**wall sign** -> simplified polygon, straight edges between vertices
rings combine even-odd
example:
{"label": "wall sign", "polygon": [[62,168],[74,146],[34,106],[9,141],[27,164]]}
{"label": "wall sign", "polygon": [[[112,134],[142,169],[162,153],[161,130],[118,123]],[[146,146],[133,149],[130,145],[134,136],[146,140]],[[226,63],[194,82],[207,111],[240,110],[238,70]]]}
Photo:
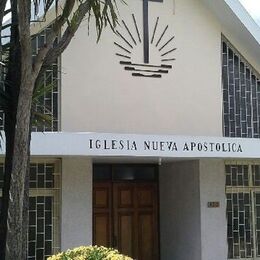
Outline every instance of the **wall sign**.
{"label": "wall sign", "polygon": [[[163,74],[167,74],[170,69],[172,69],[172,65],[168,64],[175,60],[173,52],[177,49],[173,45],[174,35],[168,35],[168,30],[169,26],[167,24],[161,32],[158,28],[158,25],[160,21],[158,16],[156,19],[153,26],[153,32],[151,38],[149,35],[149,24],[148,20],[149,10],[148,0],[143,0],[143,24],[141,30],[137,23],[135,15],[132,13],[132,20],[134,31],[131,31],[128,26],[124,20],[122,20],[122,24],[124,29],[124,32],[116,31],[119,41],[114,42],[118,49],[116,55],[123,59],[119,62],[127,71],[131,72],[132,76],[139,77],[146,77],[161,78]],[[133,56],[133,52],[140,44],[143,45],[143,62],[137,62]],[[160,59],[159,63],[151,60],[150,55],[150,45],[153,45],[158,53]]]}
{"label": "wall sign", "polygon": [[[128,134],[106,133],[64,133],[54,132],[52,133],[32,133],[32,155],[43,155],[64,156],[68,155],[73,156],[92,156],[96,157],[103,156],[112,156],[143,157],[166,158],[254,158],[260,158],[260,139],[211,137],[189,136],[157,135],[144,135]],[[4,143],[3,145],[2,154],[4,149]]]}

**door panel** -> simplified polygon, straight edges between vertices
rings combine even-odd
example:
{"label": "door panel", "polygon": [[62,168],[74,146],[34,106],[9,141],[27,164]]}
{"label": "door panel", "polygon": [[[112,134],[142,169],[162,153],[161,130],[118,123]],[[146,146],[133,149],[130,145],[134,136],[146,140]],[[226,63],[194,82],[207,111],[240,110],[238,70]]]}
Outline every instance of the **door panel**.
{"label": "door panel", "polygon": [[153,214],[146,213],[144,214],[141,213],[139,216],[139,230],[138,228],[139,233],[139,237],[138,254],[141,260],[142,259],[156,259],[154,255],[152,254],[155,254],[154,249],[156,245],[154,243],[153,230],[154,232],[153,223]]}
{"label": "door panel", "polygon": [[121,213],[119,213],[118,216],[118,230],[116,236],[118,240],[118,247],[119,251],[127,255],[129,255],[133,256],[134,254],[134,247],[133,243],[134,239],[134,218],[133,214]]}
{"label": "door panel", "polygon": [[111,246],[112,240],[112,216],[111,212],[112,202],[112,189],[111,191],[112,186],[111,183],[106,182],[108,183],[96,183],[93,187],[93,240],[96,245],[102,245],[107,247]]}
{"label": "door panel", "polygon": [[114,226],[114,235],[117,242],[117,246],[118,250],[122,253],[136,258],[137,254],[136,245],[136,233],[135,229],[137,224],[136,222],[135,209],[135,186],[131,183],[113,183],[113,212],[114,220],[113,218]]}
{"label": "door panel", "polygon": [[109,224],[110,226],[109,219],[109,215],[105,213],[96,213],[94,217],[94,226],[96,227],[95,230],[95,240],[97,245],[101,245],[108,246],[110,245],[110,231]]}
{"label": "door panel", "polygon": [[[93,199],[94,221],[94,243],[117,248],[122,253],[139,260],[159,260],[158,225],[158,198],[157,183],[149,183],[119,182],[115,183],[109,182],[104,183],[94,183],[94,195]],[[96,197],[100,195],[100,199]],[[109,232],[106,228],[110,228]]]}
{"label": "door panel", "polygon": [[129,187],[129,184],[114,184],[113,186],[114,200],[114,204],[117,209],[133,209],[134,207],[134,188],[131,184]]}

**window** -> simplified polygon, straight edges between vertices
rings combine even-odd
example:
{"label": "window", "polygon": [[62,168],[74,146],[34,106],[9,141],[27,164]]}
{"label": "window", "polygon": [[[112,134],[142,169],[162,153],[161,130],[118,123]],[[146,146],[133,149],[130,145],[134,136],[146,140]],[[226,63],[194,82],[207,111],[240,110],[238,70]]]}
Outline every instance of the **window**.
{"label": "window", "polygon": [[[58,167],[59,165],[58,161],[42,161],[44,162],[31,163],[30,170],[30,180],[29,217],[28,240],[28,260],[45,260],[49,256],[60,251],[60,234],[59,230],[60,226],[59,216],[60,210],[60,176]],[[2,188],[3,182],[3,177],[4,165],[0,163],[0,188]]]}
{"label": "window", "polygon": [[158,177],[158,171],[156,166],[154,165],[130,164],[94,164],[93,169],[93,177],[94,181],[110,181],[108,180],[115,181],[156,181]]}
{"label": "window", "polygon": [[225,165],[226,176],[226,189],[227,207],[226,211],[227,217],[227,223],[228,259],[260,259],[260,162],[252,163],[242,163],[232,162]]}
{"label": "window", "polygon": [[[60,82],[59,59],[57,59],[54,63],[47,68],[43,76],[43,84],[48,90],[48,86],[52,86],[50,90],[44,92],[40,97],[35,109],[39,113],[50,116],[51,120],[50,124],[43,124],[37,125],[37,122],[33,125],[32,130],[35,131],[58,131],[59,126],[59,122],[58,118],[59,118],[58,112],[59,106],[58,107],[59,99],[59,87]],[[38,35],[32,39],[32,48],[33,52],[32,54],[34,59],[39,49],[46,43],[46,39],[48,34],[50,30],[50,26],[41,31]],[[54,44],[57,44],[57,38]]]}
{"label": "window", "polygon": [[[43,76],[43,87],[46,89],[43,91],[41,91],[41,95],[38,96],[38,101],[33,109],[35,112],[45,116],[41,118],[49,117],[51,122],[38,124],[37,120],[33,122],[32,131],[58,131],[59,127],[59,100],[60,78],[60,59],[56,59],[53,64],[47,67],[45,72]],[[32,58],[34,58],[38,52],[38,51],[46,42],[46,38],[50,30],[50,27],[47,27],[38,34],[32,39]],[[3,130],[4,124],[4,112],[0,110],[0,130]],[[3,73],[1,73],[0,78],[0,87],[4,88],[1,84],[3,76]],[[57,38],[54,44],[57,44],[58,39]],[[0,72],[3,71],[0,64]]]}
{"label": "window", "polygon": [[223,98],[223,135],[227,137],[239,137],[260,138],[260,78],[258,73],[254,70],[231,44],[223,37],[222,46],[222,76]]}

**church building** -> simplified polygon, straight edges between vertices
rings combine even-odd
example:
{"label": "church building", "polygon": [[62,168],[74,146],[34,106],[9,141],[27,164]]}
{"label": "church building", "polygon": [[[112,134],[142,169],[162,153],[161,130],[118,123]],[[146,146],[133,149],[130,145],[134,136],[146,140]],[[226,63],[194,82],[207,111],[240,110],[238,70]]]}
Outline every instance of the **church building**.
{"label": "church building", "polygon": [[[54,253],[78,246],[94,244],[117,248],[121,252],[138,260],[260,260],[260,39],[260,28],[237,0],[132,0],[118,3],[119,23],[114,33],[108,28],[102,32],[100,42],[96,42],[95,24],[84,20],[69,46],[58,60],[45,72],[45,84],[53,84],[53,89],[42,98],[46,114],[53,115],[51,125],[34,128],[31,147],[29,234],[28,251],[30,260],[42,260]],[[35,54],[46,38],[50,20],[31,28],[40,32],[32,41]],[[3,174],[3,165],[0,165],[0,179]]]}

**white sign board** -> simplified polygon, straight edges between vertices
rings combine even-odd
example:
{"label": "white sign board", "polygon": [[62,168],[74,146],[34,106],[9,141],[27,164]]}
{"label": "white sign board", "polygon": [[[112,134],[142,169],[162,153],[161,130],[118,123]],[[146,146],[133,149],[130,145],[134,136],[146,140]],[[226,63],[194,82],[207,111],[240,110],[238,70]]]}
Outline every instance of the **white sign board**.
{"label": "white sign board", "polygon": [[211,137],[200,137],[165,135],[147,135],[125,134],[101,133],[66,133],[60,132],[52,133],[32,133],[31,154],[37,156],[91,156],[95,157],[102,156],[152,157],[171,158],[260,158],[260,140],[256,139]]}

